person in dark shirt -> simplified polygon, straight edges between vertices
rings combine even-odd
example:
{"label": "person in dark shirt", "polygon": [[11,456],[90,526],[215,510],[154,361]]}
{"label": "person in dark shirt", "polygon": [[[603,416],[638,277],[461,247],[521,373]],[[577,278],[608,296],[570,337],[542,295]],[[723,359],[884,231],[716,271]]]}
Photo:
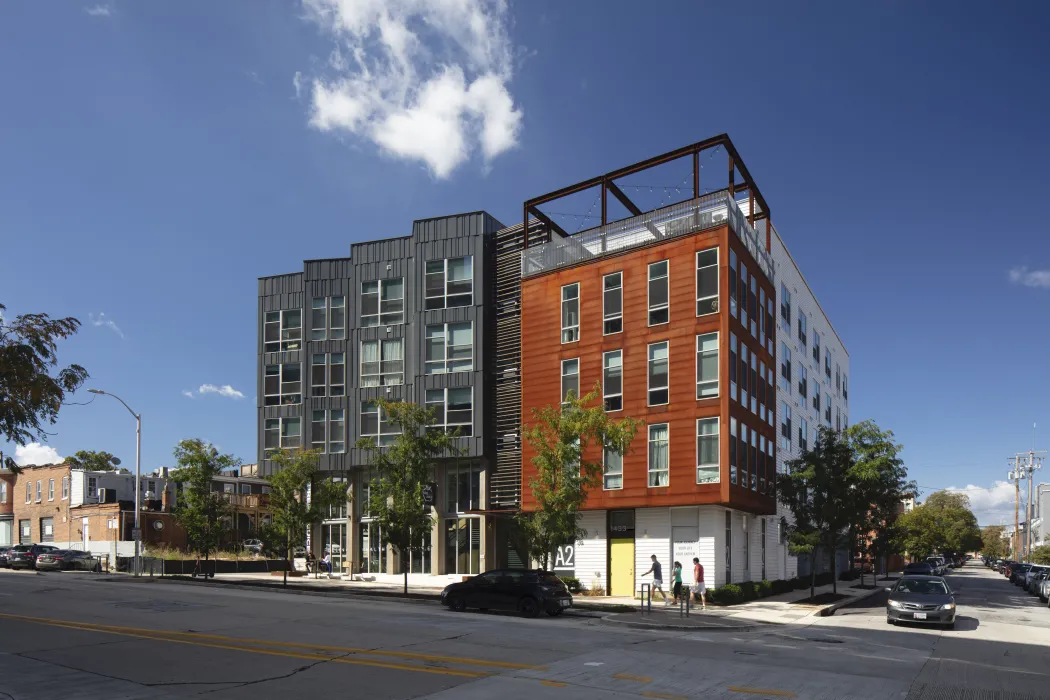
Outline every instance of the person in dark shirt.
{"label": "person in dark shirt", "polygon": [[651,556],[652,565],[650,569],[641,575],[644,577],[651,573],[653,574],[653,590],[659,592],[665,603],[670,606],[671,602],[667,597],[662,587],[663,582],[662,577],[662,568],[655,554]]}

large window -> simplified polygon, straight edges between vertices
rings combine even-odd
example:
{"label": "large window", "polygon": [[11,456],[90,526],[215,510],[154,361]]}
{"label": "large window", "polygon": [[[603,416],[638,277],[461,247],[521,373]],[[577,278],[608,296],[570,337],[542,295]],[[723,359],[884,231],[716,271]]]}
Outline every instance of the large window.
{"label": "large window", "polygon": [[[6,481],[0,480],[0,504],[6,504],[8,497],[8,486]],[[64,498],[66,494],[64,489]],[[64,485],[66,482],[64,478]]]}
{"label": "large window", "polygon": [[622,332],[623,328],[622,314],[623,310],[622,281],[622,272],[616,272],[603,276],[603,333],[607,335]]}
{"label": "large window", "polygon": [[312,410],[311,435],[311,449],[315,450],[321,453],[325,453],[327,444],[327,420],[326,411],[322,410]]}
{"label": "large window", "polygon": [[323,341],[327,339],[327,323],[328,319],[327,308],[327,299],[324,297],[312,298],[311,311],[311,341]]}
{"label": "large window", "polygon": [[648,265],[648,326],[669,323],[669,265],[668,260],[658,262]]}
{"label": "large window", "polygon": [[38,504],[42,501],[42,481],[37,479],[35,490],[35,499]]}
{"label": "large window", "polygon": [[738,294],[739,300],[740,314],[739,318],[742,325],[747,329],[748,327],[748,283],[749,277],[746,265],[741,260],[738,267],[739,271]]}
{"label": "large window", "polygon": [[39,519],[40,533],[40,542],[54,542],[54,522],[52,517],[45,517]]}
{"label": "large window", "polygon": [[426,408],[434,410],[435,420],[430,429],[452,432],[458,431],[458,436],[471,436],[473,425],[473,394],[472,387],[458,387],[426,390],[425,398],[426,402]]}
{"label": "large window", "polygon": [[669,386],[668,363],[669,345],[668,340],[648,345],[648,406],[669,404]]}
{"label": "large window", "polygon": [[817,411],[819,419],[819,414],[821,406],[820,384],[819,375],[815,380],[813,385],[813,389],[814,389],[812,402],[813,408]]}
{"label": "large window", "polygon": [[345,452],[345,409],[330,409],[329,412],[329,453],[336,454]]}
{"label": "large window", "polygon": [[580,386],[579,367],[579,358],[562,360],[561,365],[561,394],[563,404],[567,403],[570,392],[578,398]]}
{"label": "large window", "polygon": [[578,282],[561,287],[561,343],[577,342],[580,338],[580,287]]}
{"label": "large window", "polygon": [[301,444],[301,420],[298,416],[281,418],[265,419],[264,424],[264,450],[270,450],[278,448],[298,448]]}
{"label": "large window", "polygon": [[365,401],[361,403],[360,418],[360,437],[365,438],[371,438],[378,446],[383,447],[392,445],[400,433],[400,429],[390,421],[389,417],[379,404],[373,401]]}
{"label": "large window", "polygon": [[730,396],[733,400],[737,400],[738,362],[738,341],[735,334],[731,332],[730,337],[729,375],[730,383]]}
{"label": "large window", "polygon": [[809,448],[809,427],[808,422],[805,418],[800,418],[799,425],[799,447],[800,453],[806,452]]}
{"label": "large window", "polygon": [[783,450],[791,451],[792,427],[791,408],[786,402],[782,402],[781,411],[782,409],[781,422],[781,437],[782,435],[781,446]]}
{"label": "large window", "polygon": [[781,317],[783,320],[789,333],[791,328],[791,294],[787,289],[786,285],[782,284],[781,289]]}
{"label": "large window", "polygon": [[719,393],[719,381],[718,332],[700,335],[696,336],[697,350],[696,368],[697,372],[697,385],[696,398],[701,399],[717,397]]}
{"label": "large window", "polygon": [[480,573],[481,537],[481,518],[452,518],[444,520],[446,533],[445,550],[445,574],[476,575]]}
{"label": "large window", "polygon": [[622,410],[623,404],[622,349],[603,353],[603,394],[605,411],[617,411]]}
{"label": "large window", "polygon": [[848,400],[848,380],[847,376],[843,373],[842,380],[842,395],[844,400]]}
{"label": "large window", "polygon": [[53,502],[55,495],[55,482],[52,477],[48,482],[48,500]]}
{"label": "large window", "polygon": [[404,288],[403,277],[363,282],[361,288],[361,326],[368,327],[403,324],[404,320]]}
{"label": "large window", "polygon": [[286,363],[279,365],[266,365],[264,372],[264,405],[269,406],[298,404],[302,402],[301,364],[297,363]]}
{"label": "large window", "polygon": [[792,379],[792,373],[791,350],[786,344],[782,342],[781,347],[781,356],[782,360],[781,365],[782,388],[787,394],[792,391],[791,381]]}
{"label": "large window", "polygon": [[667,423],[648,426],[648,487],[664,487],[669,485],[669,427]]}
{"label": "large window", "polygon": [[719,447],[719,417],[701,419],[697,420],[697,484],[720,482]]}
{"label": "large window", "polygon": [[737,448],[738,443],[737,438],[738,426],[736,418],[730,418],[730,425],[729,452],[730,481],[732,485],[737,485],[737,463],[738,465]]}
{"label": "large window", "polygon": [[808,396],[808,382],[807,369],[806,365],[801,362],[800,361],[798,371],[798,378],[799,376],[798,388],[800,396],[805,400]]}
{"label": "large window", "polygon": [[311,360],[311,396],[318,397],[323,397],[327,395],[327,355],[323,353],[313,353]]}
{"label": "large window", "polygon": [[730,250],[729,277],[729,283],[730,315],[736,318],[738,312],[737,289],[738,285],[737,280],[737,257],[735,251]]}
{"label": "large window", "polygon": [[452,514],[466,513],[482,508],[481,477],[481,466],[473,462],[468,463],[450,464],[445,470],[445,508],[447,513]]}
{"label": "large window", "polygon": [[820,352],[821,348],[820,341],[820,336],[818,332],[814,331],[813,336],[813,343],[812,352],[813,358],[816,364],[815,369],[819,372]]}
{"label": "large window", "polygon": [[472,370],[473,346],[473,329],[471,321],[459,323],[433,324],[425,326],[425,374],[440,374]]}
{"label": "large window", "polygon": [[403,339],[392,339],[390,340],[370,340],[361,342],[361,386],[366,387],[399,385],[404,383]]}
{"label": "large window", "polygon": [[697,305],[696,310],[696,316],[718,313],[718,248],[714,248],[698,252],[696,256],[697,267],[696,278]]}
{"label": "large window", "polygon": [[266,312],[264,319],[264,352],[290,351],[299,350],[302,336],[302,312],[298,309]]}
{"label": "large window", "polygon": [[338,340],[345,339],[345,297],[317,297],[312,299],[311,306],[311,341]]}
{"label": "large window", "polygon": [[800,342],[804,347],[807,343],[807,318],[805,314],[799,311],[798,318],[798,337]]}
{"label": "large window", "polygon": [[425,308],[429,310],[473,305],[473,290],[472,257],[465,257],[427,261],[425,279]]}
{"label": "large window", "polygon": [[615,450],[605,448],[603,454],[603,489],[610,490],[622,489],[623,485],[623,456]]}

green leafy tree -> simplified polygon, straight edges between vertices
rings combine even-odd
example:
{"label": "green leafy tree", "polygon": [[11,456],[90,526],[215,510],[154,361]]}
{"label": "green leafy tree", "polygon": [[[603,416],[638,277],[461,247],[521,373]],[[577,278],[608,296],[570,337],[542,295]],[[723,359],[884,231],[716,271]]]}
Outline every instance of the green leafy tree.
{"label": "green leafy tree", "polygon": [[[331,508],[346,503],[346,487],[330,478],[316,478],[318,473],[318,453],[311,451],[277,449],[269,453],[267,458],[276,466],[275,472],[266,478],[271,488],[269,499],[272,521],[270,528],[266,528],[266,540],[280,542],[286,562],[291,563],[293,546],[305,542],[307,530],[325,520]],[[287,585],[287,566],[282,581]],[[307,488],[311,493],[307,500]]]}
{"label": "green leafy tree", "polygon": [[993,525],[982,528],[981,535],[981,551],[984,555],[994,559],[1005,558],[1007,554],[1008,543],[1005,534],[1005,527],[1001,525]]}
{"label": "green leafy tree", "polygon": [[588,489],[601,487],[603,476],[603,450],[610,450],[622,456],[628,452],[641,421],[630,417],[615,421],[608,416],[600,402],[601,388],[597,384],[594,390],[580,398],[570,392],[564,405],[557,407],[547,406],[532,410],[533,424],[523,426],[522,435],[534,454],[530,461],[537,471],[528,481],[537,506],[534,511],[521,513],[518,518],[519,533],[531,557],[549,568],[551,556],[556,548],[573,543],[584,534],[578,524],[580,509],[586,501]]}
{"label": "green leafy tree", "polygon": [[67,457],[66,461],[72,468],[79,469],[84,469],[90,471],[114,471],[121,464],[121,460],[108,452],[102,451],[95,451],[79,450],[71,457]]}
{"label": "green leafy tree", "polygon": [[1030,556],[1031,563],[1045,565],[1050,565],[1050,545],[1041,545],[1032,549]]}
{"label": "green leafy tree", "polygon": [[833,588],[837,590],[834,551],[847,541],[849,528],[856,523],[857,499],[850,482],[853,459],[852,447],[841,432],[821,426],[814,446],[786,464],[788,470],[777,475],[778,500],[792,513],[793,522],[789,528],[789,551],[796,556],[809,556],[811,565],[811,598],[814,593],[816,573],[815,559],[820,547],[832,553],[833,569]]}
{"label": "green leafy tree", "polygon": [[976,517],[970,509],[968,497],[963,493],[948,491],[939,491],[930,495],[923,504],[915,507],[912,511],[901,516],[899,523],[901,527],[901,546],[911,557],[924,558],[935,553],[950,555],[978,549],[982,543],[981,533]]}
{"label": "green leafy tree", "polygon": [[[74,363],[53,373],[57,363],[57,341],[75,335],[81,323],[75,318],[52,319],[48,314],[25,314],[17,316],[10,323],[4,319],[5,306],[0,303],[0,437],[21,447],[34,440],[45,441],[47,433],[42,426],[57,422],[59,410],[67,395],[81,386],[89,375],[84,368]],[[21,469],[12,458],[0,452],[0,466],[19,474]]]}
{"label": "green leafy tree", "polygon": [[212,482],[223,470],[239,466],[242,461],[228,454],[219,454],[215,448],[199,439],[187,439],[179,442],[174,451],[177,466],[171,475],[172,480],[183,485],[172,511],[176,520],[186,531],[189,545],[208,559],[210,553],[218,549],[229,529],[229,520],[234,512],[223,494],[212,491]]}
{"label": "green leafy tree", "polygon": [[435,421],[434,411],[410,402],[378,400],[379,408],[384,420],[390,424],[397,435],[389,445],[380,445],[370,438],[361,439],[357,446],[371,454],[371,466],[376,475],[370,482],[367,506],[371,517],[379,527],[381,543],[394,549],[399,558],[404,580],[403,593],[408,594],[408,573],[410,556],[421,556],[430,548],[430,535],[433,526],[432,507],[424,503],[424,489],[433,478],[433,463],[441,459],[458,456],[461,452],[455,441],[459,431],[448,432],[432,426]]}

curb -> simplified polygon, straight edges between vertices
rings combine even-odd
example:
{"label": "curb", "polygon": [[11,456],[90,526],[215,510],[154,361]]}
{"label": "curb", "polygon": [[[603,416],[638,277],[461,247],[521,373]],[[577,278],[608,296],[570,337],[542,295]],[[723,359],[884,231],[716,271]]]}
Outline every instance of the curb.
{"label": "curb", "polygon": [[822,617],[833,616],[838,609],[869,598],[884,590],[882,587],[878,587],[866,592],[861,595],[849,598],[824,607],[816,611],[812,612],[809,616],[817,616]]}
{"label": "curb", "polygon": [[[406,596],[401,593],[382,591],[365,592],[361,591],[330,591],[294,586],[285,586],[270,584],[257,584],[241,582],[226,582],[211,580],[198,580],[177,576],[153,577],[154,582],[201,587],[223,588],[236,590],[265,591],[297,595],[310,595],[331,598],[352,599],[350,600],[384,598],[396,602],[404,602],[420,604],[440,602],[440,594],[410,593]],[[104,580],[130,580],[109,578]]]}

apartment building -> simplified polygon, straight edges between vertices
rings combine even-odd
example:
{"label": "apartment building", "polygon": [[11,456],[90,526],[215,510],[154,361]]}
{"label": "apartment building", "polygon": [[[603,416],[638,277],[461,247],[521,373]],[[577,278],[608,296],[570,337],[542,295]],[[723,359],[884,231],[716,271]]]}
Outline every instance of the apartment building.
{"label": "apartment building", "polygon": [[420,536],[430,538],[430,552],[410,562],[410,574],[420,577],[472,575],[490,567],[494,543],[487,531],[487,480],[494,447],[492,435],[492,373],[494,233],[504,226],[484,211],[415,221],[409,236],[351,244],[349,257],[304,261],[301,272],[260,278],[258,318],[258,443],[260,475],[273,472],[266,453],[276,447],[317,449],[322,470],[347,484],[347,504],[334,509],[309,539],[315,555],[331,554],[334,573],[379,578],[400,575],[399,562],[384,545],[367,509],[370,455],[356,447],[360,438],[371,438],[382,446],[396,438],[395,429],[376,402],[380,399],[409,401],[435,409],[441,428],[460,430],[461,457],[435,464],[435,528]]}
{"label": "apartment building", "polygon": [[[588,455],[604,464],[603,486],[589,494],[581,522],[587,535],[575,544],[573,572],[586,587],[600,587],[613,595],[632,595],[654,553],[666,568],[677,559],[690,575],[692,557],[702,560],[707,585],[768,578],[776,540],[777,392],[776,265],[770,250],[769,207],[729,138],[722,135],[525,202],[524,231],[537,225],[547,233],[523,244],[520,314],[522,414],[600,385],[605,408],[613,418],[631,416],[645,421],[630,452],[621,458],[614,453]],[[620,188],[623,179],[673,161],[692,163],[692,197],[659,208],[643,212]],[[601,201],[601,226],[569,235],[543,210],[567,195],[597,188]],[[521,505],[525,511],[535,506],[527,483],[534,473],[529,447],[522,444]],[[607,201],[610,194],[633,216],[607,222]],[[714,157],[725,160],[705,171],[705,190],[701,190],[701,163]],[[711,170],[722,173],[726,180],[709,182]]]}
{"label": "apartment building", "polygon": [[14,475],[10,470],[0,469],[0,547],[13,544],[14,528],[14,509],[12,496],[14,489]]}

